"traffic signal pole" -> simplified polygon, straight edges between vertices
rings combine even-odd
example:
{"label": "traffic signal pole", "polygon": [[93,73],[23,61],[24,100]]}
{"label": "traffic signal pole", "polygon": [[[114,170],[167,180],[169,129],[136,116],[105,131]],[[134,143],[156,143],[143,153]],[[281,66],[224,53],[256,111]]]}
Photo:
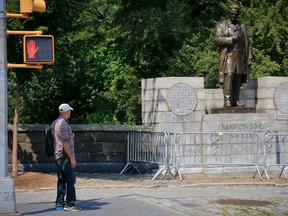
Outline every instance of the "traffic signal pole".
{"label": "traffic signal pole", "polygon": [[0,102],[1,100],[0,107],[0,122],[1,120],[0,127],[0,150],[1,154],[0,159],[1,160],[0,165],[0,177],[4,177],[7,176],[7,151],[7,144],[8,140],[7,135],[7,85],[7,68],[5,63],[7,62],[7,55],[6,34],[6,29],[5,8],[5,1],[2,1],[0,14],[1,18],[0,31],[1,29],[0,42],[0,47],[1,51],[0,56],[0,65],[1,63],[0,70]]}
{"label": "traffic signal pole", "polygon": [[7,79],[7,50],[6,27],[6,17],[5,13],[6,9],[6,0],[0,2],[0,213],[16,213],[15,191],[14,182],[13,178],[8,176],[8,112]]}
{"label": "traffic signal pole", "polygon": [[[28,18],[28,14],[34,12],[44,12],[46,9],[46,5],[44,0],[20,0],[20,14],[12,14],[6,13],[6,0],[1,0],[0,3],[0,215],[11,215],[9,214],[18,215],[16,209],[15,192],[14,179],[8,175],[8,94],[7,81],[8,83],[7,73],[8,67],[15,68],[38,68],[43,66],[36,64],[38,65],[18,64],[7,64],[7,34],[21,34],[24,32],[10,31],[7,32],[6,25],[6,18]],[[41,34],[39,31],[32,32],[34,33],[28,32],[29,33],[38,35]]]}

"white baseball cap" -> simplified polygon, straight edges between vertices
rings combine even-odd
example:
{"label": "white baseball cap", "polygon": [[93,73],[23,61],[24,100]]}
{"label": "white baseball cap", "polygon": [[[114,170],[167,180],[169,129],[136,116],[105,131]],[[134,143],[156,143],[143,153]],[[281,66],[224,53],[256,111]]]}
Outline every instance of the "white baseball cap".
{"label": "white baseball cap", "polygon": [[69,106],[69,104],[64,103],[60,105],[59,108],[59,112],[66,112],[70,110],[73,110],[73,108]]}

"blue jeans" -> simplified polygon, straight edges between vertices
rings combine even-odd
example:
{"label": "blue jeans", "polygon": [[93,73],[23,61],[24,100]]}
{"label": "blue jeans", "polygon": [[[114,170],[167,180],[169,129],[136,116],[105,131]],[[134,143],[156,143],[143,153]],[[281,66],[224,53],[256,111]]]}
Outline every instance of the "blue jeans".
{"label": "blue jeans", "polygon": [[75,203],[76,199],[75,185],[76,181],[75,171],[71,166],[70,160],[66,155],[62,155],[59,159],[55,160],[56,165],[57,169],[57,174],[58,178],[57,185],[57,192],[56,205],[64,205],[65,203],[65,194],[66,196],[66,204],[68,205],[72,205]]}

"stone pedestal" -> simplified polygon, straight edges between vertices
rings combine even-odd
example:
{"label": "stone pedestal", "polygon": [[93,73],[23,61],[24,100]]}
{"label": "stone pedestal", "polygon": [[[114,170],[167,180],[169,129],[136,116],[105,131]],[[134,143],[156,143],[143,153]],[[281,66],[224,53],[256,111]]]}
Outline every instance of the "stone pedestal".
{"label": "stone pedestal", "polygon": [[287,128],[287,121],[275,121],[275,115],[270,113],[240,113],[230,114],[224,113],[226,114],[210,114],[203,116],[202,123],[203,132],[211,132],[215,131],[228,132],[256,132],[279,131],[283,131],[283,128]]}
{"label": "stone pedestal", "polygon": [[152,127],[154,131],[177,132],[191,132],[214,131],[224,124],[232,126],[226,128],[233,128],[233,124],[238,130],[237,123],[241,124],[246,131],[251,131],[249,127],[257,121],[257,125],[264,125],[264,127],[254,127],[253,131],[288,131],[288,77],[268,77],[252,78],[245,88],[240,89],[240,103],[245,104],[244,107],[223,108],[223,89],[204,89],[204,79],[201,77],[168,77],[166,78],[155,78],[142,80],[142,123],[146,126]]}
{"label": "stone pedestal", "polygon": [[[167,78],[158,78],[142,80],[142,124],[150,127],[155,131],[181,134],[179,142],[180,149],[176,158],[181,158],[180,164],[187,164],[198,165],[202,171],[208,167],[204,164],[219,164],[223,161],[223,168],[229,167],[229,165],[241,164],[238,170],[245,171],[245,164],[263,164],[267,162],[266,158],[267,152],[264,157],[264,151],[265,135],[268,133],[287,133],[288,129],[288,77],[264,77],[252,79],[247,83],[246,88],[240,89],[240,102],[244,107],[223,108],[223,102],[224,98],[222,89],[204,89],[204,79],[195,77],[171,77]],[[275,165],[279,164],[277,158],[283,157],[283,161],[287,161],[288,151],[280,147],[280,144],[276,138],[272,142],[274,147],[271,152],[270,163]],[[207,137],[206,134],[218,134],[219,136],[213,139],[213,135]],[[259,169],[257,168],[259,176],[261,175]],[[214,167],[213,171],[218,171]]]}
{"label": "stone pedestal", "polygon": [[7,177],[1,177],[0,180],[0,214],[12,214],[16,213],[15,190],[14,189],[14,182],[13,178]]}

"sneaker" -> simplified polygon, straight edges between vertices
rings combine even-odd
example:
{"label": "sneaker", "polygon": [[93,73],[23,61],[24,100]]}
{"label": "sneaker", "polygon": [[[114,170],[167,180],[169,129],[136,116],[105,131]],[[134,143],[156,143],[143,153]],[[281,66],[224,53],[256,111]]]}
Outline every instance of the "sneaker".
{"label": "sneaker", "polygon": [[64,206],[60,204],[56,204],[55,210],[63,210],[64,208]]}
{"label": "sneaker", "polygon": [[77,205],[65,205],[64,210],[67,211],[72,211],[77,212],[83,210],[81,208],[76,206]]}

